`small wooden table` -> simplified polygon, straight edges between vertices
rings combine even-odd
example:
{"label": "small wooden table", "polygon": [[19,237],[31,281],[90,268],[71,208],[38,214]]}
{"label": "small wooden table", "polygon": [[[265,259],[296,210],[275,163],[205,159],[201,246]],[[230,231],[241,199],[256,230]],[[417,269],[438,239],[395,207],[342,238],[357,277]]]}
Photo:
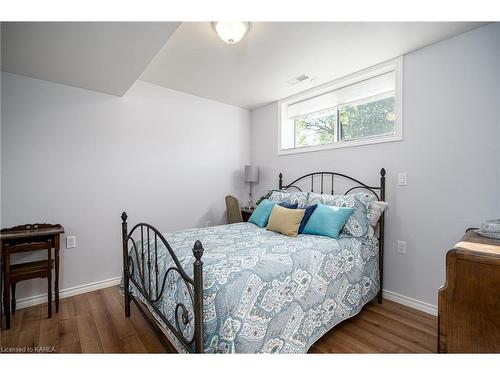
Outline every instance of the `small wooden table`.
{"label": "small wooden table", "polygon": [[244,222],[247,222],[250,217],[255,209],[256,208],[251,208],[241,207],[241,211],[242,217]]}
{"label": "small wooden table", "polygon": [[25,251],[38,250],[36,247],[30,245],[39,242],[46,242],[50,240],[55,250],[54,259],[54,268],[55,274],[54,287],[56,307],[56,313],[59,309],[59,263],[60,235],[64,232],[64,228],[58,224],[28,224],[0,230],[0,245],[1,255],[0,259],[1,263],[1,268],[3,275],[3,290],[5,301],[5,305],[3,309],[5,313],[6,329],[10,328],[10,291],[5,278],[5,265],[10,263],[10,258],[6,263],[5,254],[5,246],[26,245]]}

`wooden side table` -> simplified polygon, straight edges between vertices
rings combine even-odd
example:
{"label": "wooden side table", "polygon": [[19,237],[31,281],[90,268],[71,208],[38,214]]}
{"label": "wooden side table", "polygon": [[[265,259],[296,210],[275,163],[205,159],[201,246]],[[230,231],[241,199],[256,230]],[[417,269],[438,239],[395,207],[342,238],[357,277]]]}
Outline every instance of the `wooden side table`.
{"label": "wooden side table", "polygon": [[[10,286],[6,279],[9,277],[7,267],[10,263],[10,251],[7,260],[6,246],[15,248],[16,252],[27,251],[47,250],[47,246],[38,246],[35,244],[46,243],[50,243],[54,250],[54,269],[55,273],[54,278],[54,287],[56,307],[56,313],[59,309],[59,263],[60,235],[64,232],[64,228],[58,224],[54,225],[50,224],[28,224],[0,230],[0,240],[1,258],[3,278],[3,308],[5,316],[5,325],[6,329],[10,329],[10,307],[11,303],[10,296]],[[33,268],[37,262],[30,262],[18,267],[22,272],[24,268],[34,274],[37,274]],[[12,297],[15,307],[15,294]],[[15,287],[11,292],[15,293]]]}
{"label": "wooden side table", "polygon": [[255,209],[256,208],[251,208],[251,209],[243,207],[241,207],[241,212],[244,223],[245,221],[246,223],[254,211]]}

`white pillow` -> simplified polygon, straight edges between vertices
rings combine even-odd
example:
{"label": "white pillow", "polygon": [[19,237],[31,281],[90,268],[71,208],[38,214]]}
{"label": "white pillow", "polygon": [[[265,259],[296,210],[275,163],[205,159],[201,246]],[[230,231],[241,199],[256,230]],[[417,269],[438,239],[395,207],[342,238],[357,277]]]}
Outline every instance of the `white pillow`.
{"label": "white pillow", "polygon": [[369,209],[369,222],[370,226],[368,234],[370,236],[374,236],[375,232],[375,227],[376,227],[381,216],[384,211],[388,206],[388,203],[383,201],[373,201],[370,206]]}

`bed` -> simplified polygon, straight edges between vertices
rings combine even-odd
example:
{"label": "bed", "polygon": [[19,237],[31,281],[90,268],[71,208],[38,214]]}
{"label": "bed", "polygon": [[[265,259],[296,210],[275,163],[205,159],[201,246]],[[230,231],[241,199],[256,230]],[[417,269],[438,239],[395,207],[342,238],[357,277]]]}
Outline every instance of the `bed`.
{"label": "bed", "polygon": [[[122,218],[123,264],[122,290],[125,300],[125,315],[130,317],[130,302],[134,302],[167,349],[174,352],[203,353],[306,353],[312,344],[337,324],[357,314],[365,304],[374,299],[381,303],[384,230],[384,214],[380,218],[377,233],[369,236],[357,237],[341,234],[338,239],[306,234],[290,237],[261,228],[251,223],[242,223],[184,230],[163,234],[150,224],[140,223],[128,230],[127,215],[124,211]],[[288,184],[283,184],[283,175],[279,175],[279,191],[304,190],[303,184],[307,182],[307,190],[334,195],[337,178],[350,183],[345,193],[361,189],[366,191],[377,200],[385,200],[385,170],[381,169],[379,186],[370,186],[348,176],[333,172],[314,172],[301,177]]]}

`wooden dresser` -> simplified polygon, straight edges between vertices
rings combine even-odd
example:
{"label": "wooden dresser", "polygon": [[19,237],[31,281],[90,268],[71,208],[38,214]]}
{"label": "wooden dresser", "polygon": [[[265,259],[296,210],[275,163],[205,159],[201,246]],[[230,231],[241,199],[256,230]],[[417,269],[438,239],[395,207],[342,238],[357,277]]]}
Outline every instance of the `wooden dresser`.
{"label": "wooden dresser", "polygon": [[446,254],[446,283],[439,291],[438,352],[445,353],[500,353],[500,240],[490,239],[479,235],[472,230],[468,230],[460,242]]}

